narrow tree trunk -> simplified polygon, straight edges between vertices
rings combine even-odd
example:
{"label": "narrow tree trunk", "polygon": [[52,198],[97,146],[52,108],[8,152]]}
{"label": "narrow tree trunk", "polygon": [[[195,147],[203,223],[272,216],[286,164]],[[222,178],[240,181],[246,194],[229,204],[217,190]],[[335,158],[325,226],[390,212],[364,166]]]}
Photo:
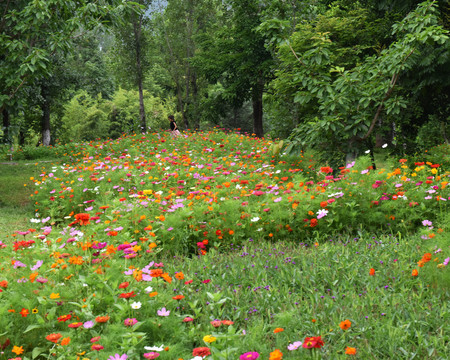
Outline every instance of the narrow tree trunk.
{"label": "narrow tree trunk", "polygon": [[259,83],[258,86],[255,86],[252,96],[253,114],[253,133],[258,137],[263,137],[264,134],[263,129],[263,87]]}
{"label": "narrow tree trunk", "polygon": [[45,146],[49,146],[51,142],[50,121],[50,102],[48,90],[47,86],[43,84],[42,86],[41,84],[41,94],[43,98],[43,101],[41,105],[42,115],[42,144]]}
{"label": "narrow tree trunk", "polygon": [[4,107],[2,111],[3,121],[3,142],[8,144],[11,142],[9,138],[10,119],[8,110],[5,108]]}
{"label": "narrow tree trunk", "polygon": [[147,128],[146,121],[146,117],[144,104],[143,89],[143,76],[141,60],[141,43],[142,21],[142,16],[138,16],[140,17],[135,21],[133,23],[135,41],[136,59],[136,63],[137,77],[139,96],[140,121],[141,132],[146,132]]}

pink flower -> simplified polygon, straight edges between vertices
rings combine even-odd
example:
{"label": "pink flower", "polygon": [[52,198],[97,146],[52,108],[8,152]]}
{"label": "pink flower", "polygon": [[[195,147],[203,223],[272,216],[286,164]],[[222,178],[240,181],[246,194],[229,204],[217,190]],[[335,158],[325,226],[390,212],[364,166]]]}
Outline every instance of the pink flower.
{"label": "pink flower", "polygon": [[124,325],[127,326],[132,326],[136,324],[138,322],[137,319],[133,318],[128,318],[124,320]]}
{"label": "pink flower", "polygon": [[159,310],[157,310],[157,314],[160,316],[168,316],[170,315],[170,311],[168,309],[167,311],[165,307],[164,307]]}
{"label": "pink flower", "polygon": [[194,319],[190,317],[185,317],[182,321],[186,323],[188,322],[192,322]]}
{"label": "pink flower", "polygon": [[143,354],[144,358],[149,359],[155,359],[161,355],[157,352],[151,352],[149,353],[145,353]]}
{"label": "pink flower", "polygon": [[239,358],[239,360],[254,360],[258,358],[259,358],[259,353],[255,352],[249,352],[242,354]]}

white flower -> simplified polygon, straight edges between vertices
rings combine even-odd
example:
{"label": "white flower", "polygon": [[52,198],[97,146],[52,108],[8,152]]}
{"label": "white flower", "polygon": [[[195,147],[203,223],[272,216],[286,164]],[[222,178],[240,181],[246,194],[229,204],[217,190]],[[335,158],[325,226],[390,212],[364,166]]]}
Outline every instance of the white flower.
{"label": "white flower", "polygon": [[141,302],[133,302],[131,305],[132,308],[135,309],[140,309],[142,305]]}
{"label": "white flower", "polygon": [[324,209],[320,209],[317,213],[317,219],[319,219],[327,215],[328,214],[328,210]]}
{"label": "white flower", "polygon": [[386,148],[388,146],[387,142],[386,144],[382,145],[382,148]]}
{"label": "white flower", "polygon": [[163,343],[160,347],[154,346],[153,347],[147,346],[144,347],[145,350],[152,351],[160,352],[164,350],[165,347]]}
{"label": "white flower", "polygon": [[252,222],[256,222],[261,218],[257,217],[255,217],[251,219]]}
{"label": "white flower", "polygon": [[146,293],[151,293],[153,290],[154,289],[150,286],[148,286],[145,290]]}
{"label": "white flower", "polygon": [[370,150],[366,150],[365,153],[368,154],[370,153]]}

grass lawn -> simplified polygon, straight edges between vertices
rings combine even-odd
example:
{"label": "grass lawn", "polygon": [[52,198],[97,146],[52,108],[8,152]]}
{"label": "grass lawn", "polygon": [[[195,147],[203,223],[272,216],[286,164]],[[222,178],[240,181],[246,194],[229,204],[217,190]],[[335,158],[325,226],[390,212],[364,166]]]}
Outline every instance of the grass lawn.
{"label": "grass lawn", "polygon": [[28,161],[22,161],[0,164],[0,235],[2,238],[7,237],[15,231],[29,227],[29,219],[33,213],[33,207],[31,201],[30,194],[35,186],[33,182],[30,178],[39,176],[40,172],[44,169],[53,165],[57,160],[47,162],[35,163]]}

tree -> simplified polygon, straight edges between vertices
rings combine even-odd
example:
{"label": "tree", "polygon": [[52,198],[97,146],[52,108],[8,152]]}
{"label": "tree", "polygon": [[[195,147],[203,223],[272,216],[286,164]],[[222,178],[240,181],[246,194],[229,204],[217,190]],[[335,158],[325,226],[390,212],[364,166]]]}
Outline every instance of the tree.
{"label": "tree", "polygon": [[274,89],[285,95],[289,94],[298,105],[318,110],[316,117],[311,112],[293,133],[289,151],[299,146],[310,146],[319,150],[329,160],[339,163],[343,162],[341,153],[354,156],[371,145],[369,140],[382,116],[397,116],[407,105],[408,90],[399,86],[401,77],[406,75],[412,69],[427,65],[421,61],[425,56],[429,65],[432,57],[438,63],[445,60],[441,55],[442,47],[449,43],[447,33],[438,23],[436,1],[425,1],[403,19],[393,26],[393,34],[396,39],[390,46],[376,54],[363,57],[362,61],[347,69],[339,58],[335,44],[331,39],[335,34],[328,32],[319,32],[316,27],[300,28],[283,44],[279,46],[279,57],[283,66],[277,73],[277,78],[274,83]]}
{"label": "tree", "polygon": [[[2,47],[0,54],[0,109],[3,114],[4,124],[8,125],[9,114],[22,99],[18,95],[22,89],[50,76],[52,72],[52,56],[58,54],[63,57],[72,50],[74,40],[90,29],[95,28],[99,23],[116,21],[117,11],[126,9],[130,5],[123,4],[123,0],[99,0],[95,2],[84,0],[36,0],[32,1],[20,0],[13,1],[9,0],[0,3],[0,43]],[[49,143],[50,135],[49,123],[45,121],[43,129],[45,144]]]}
{"label": "tree", "polygon": [[116,45],[116,49],[118,56],[116,66],[116,70],[120,75],[119,77],[122,81],[122,86],[128,89],[127,82],[133,86],[137,86],[139,95],[139,114],[141,131],[146,131],[147,126],[143,90],[143,86],[145,74],[149,67],[149,63],[147,54],[149,51],[148,27],[150,19],[148,13],[152,0],[140,0],[128,3],[134,6],[134,11],[128,13],[125,17],[125,24],[115,28]]}
{"label": "tree", "polygon": [[211,82],[220,82],[225,89],[224,98],[236,107],[242,105],[246,100],[251,100],[253,109],[253,131],[258,137],[262,137],[264,133],[263,126],[263,94],[266,84],[273,75],[272,70],[273,60],[271,54],[265,47],[266,38],[256,30],[260,24],[265,7],[259,2],[248,0],[230,0],[226,2],[227,7],[222,10],[224,14],[223,26],[218,28],[213,38],[202,37],[200,45],[200,49],[193,62],[198,70],[204,74]]}

